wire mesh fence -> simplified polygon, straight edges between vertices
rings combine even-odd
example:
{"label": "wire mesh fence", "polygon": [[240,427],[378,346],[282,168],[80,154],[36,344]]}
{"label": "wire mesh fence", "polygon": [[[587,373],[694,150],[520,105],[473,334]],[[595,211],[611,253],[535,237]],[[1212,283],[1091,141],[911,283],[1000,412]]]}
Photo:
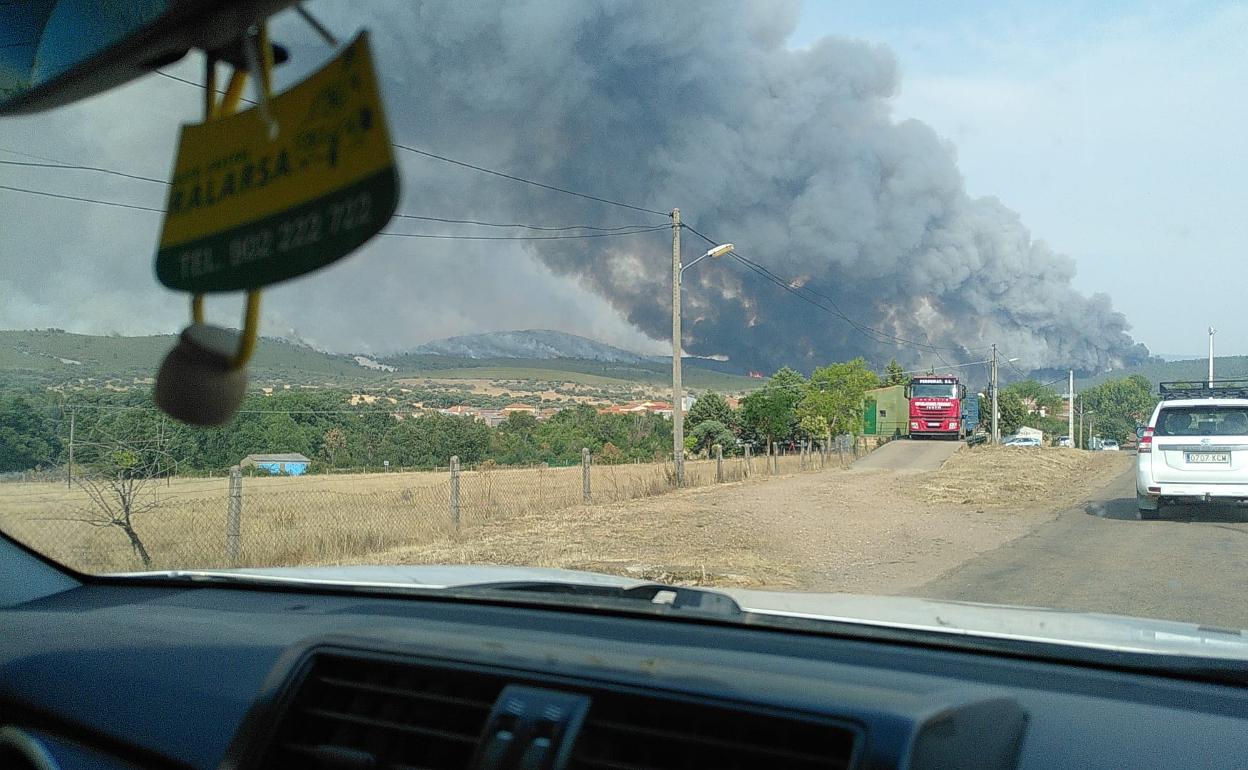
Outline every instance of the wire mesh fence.
{"label": "wire mesh fence", "polygon": [[[245,476],[236,470],[213,478],[148,478],[126,491],[97,478],[94,489],[88,479],[20,481],[0,484],[0,528],[44,554],[84,572],[343,563],[362,556],[393,552],[400,562],[402,549],[447,539],[469,537],[493,520],[531,516],[571,507],[610,504],[663,494],[678,488],[674,463],[600,464],[586,454],[582,465],[567,467],[510,467],[487,462],[465,469],[453,457],[448,468],[420,471],[290,476]],[[865,449],[851,439],[824,445],[799,446],[724,456],[720,450],[684,463],[684,487],[700,487],[787,474],[844,468]]]}

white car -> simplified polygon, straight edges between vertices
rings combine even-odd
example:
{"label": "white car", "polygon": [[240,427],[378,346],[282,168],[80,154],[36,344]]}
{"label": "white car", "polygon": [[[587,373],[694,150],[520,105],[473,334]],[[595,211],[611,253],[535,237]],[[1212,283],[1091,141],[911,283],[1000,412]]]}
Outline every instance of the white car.
{"label": "white car", "polygon": [[1120,451],[1120,446],[1116,440],[1106,439],[1101,441],[1100,446],[1100,451]]}
{"label": "white car", "polygon": [[[1159,518],[1169,503],[1248,502],[1248,382],[1233,388],[1215,380],[1212,387],[1161,383],[1162,397],[1139,441],[1136,478],[1138,511],[1141,519]],[[1218,397],[1231,394],[1235,397]]]}
{"label": "white car", "polygon": [[1043,445],[1039,438],[1028,436],[1012,436],[1002,440],[1003,445],[1017,447],[1039,447]]}

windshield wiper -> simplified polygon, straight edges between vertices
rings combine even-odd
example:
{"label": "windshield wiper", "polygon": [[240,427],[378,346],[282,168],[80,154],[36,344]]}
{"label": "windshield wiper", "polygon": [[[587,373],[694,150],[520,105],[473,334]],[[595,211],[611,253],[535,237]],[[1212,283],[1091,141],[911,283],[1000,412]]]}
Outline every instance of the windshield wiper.
{"label": "windshield wiper", "polygon": [[622,600],[633,607],[643,603],[657,610],[672,610],[684,614],[696,614],[721,618],[738,618],[746,614],[732,597],[715,591],[656,583],[646,583],[624,587],[613,585],[534,580],[528,581],[505,581],[447,585],[378,581],[340,580],[312,577],[204,570],[170,570],[139,573],[118,573],[101,577],[136,580],[255,585],[319,587],[325,589],[360,589],[426,593],[430,591],[447,594],[481,596],[497,592],[520,592],[591,601],[599,599],[615,602]]}
{"label": "windshield wiper", "polygon": [[564,596],[643,602],[658,607],[666,607],[684,612],[734,618],[744,615],[744,611],[732,597],[715,591],[656,583],[648,583],[627,587],[597,584],[569,583],[557,581],[513,581],[509,582],[493,582],[450,587],[452,591],[458,593],[466,591],[477,592],[512,591]]}

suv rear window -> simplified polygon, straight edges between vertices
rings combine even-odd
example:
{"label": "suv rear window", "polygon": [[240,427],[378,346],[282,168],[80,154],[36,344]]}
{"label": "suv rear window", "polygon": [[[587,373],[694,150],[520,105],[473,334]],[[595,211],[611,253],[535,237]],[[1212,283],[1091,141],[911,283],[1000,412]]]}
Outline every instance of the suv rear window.
{"label": "suv rear window", "polygon": [[1248,407],[1233,406],[1209,406],[1207,407],[1177,407],[1165,408],[1159,413],[1154,433],[1157,436],[1192,436],[1243,435],[1248,434]]}

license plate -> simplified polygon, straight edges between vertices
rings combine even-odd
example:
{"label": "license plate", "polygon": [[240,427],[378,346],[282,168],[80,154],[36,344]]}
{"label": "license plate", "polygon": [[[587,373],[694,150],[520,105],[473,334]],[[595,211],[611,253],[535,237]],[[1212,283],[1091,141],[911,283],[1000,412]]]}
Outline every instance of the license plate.
{"label": "license plate", "polygon": [[1186,462],[1195,464],[1204,463],[1230,463],[1230,452],[1188,452],[1186,455]]}

